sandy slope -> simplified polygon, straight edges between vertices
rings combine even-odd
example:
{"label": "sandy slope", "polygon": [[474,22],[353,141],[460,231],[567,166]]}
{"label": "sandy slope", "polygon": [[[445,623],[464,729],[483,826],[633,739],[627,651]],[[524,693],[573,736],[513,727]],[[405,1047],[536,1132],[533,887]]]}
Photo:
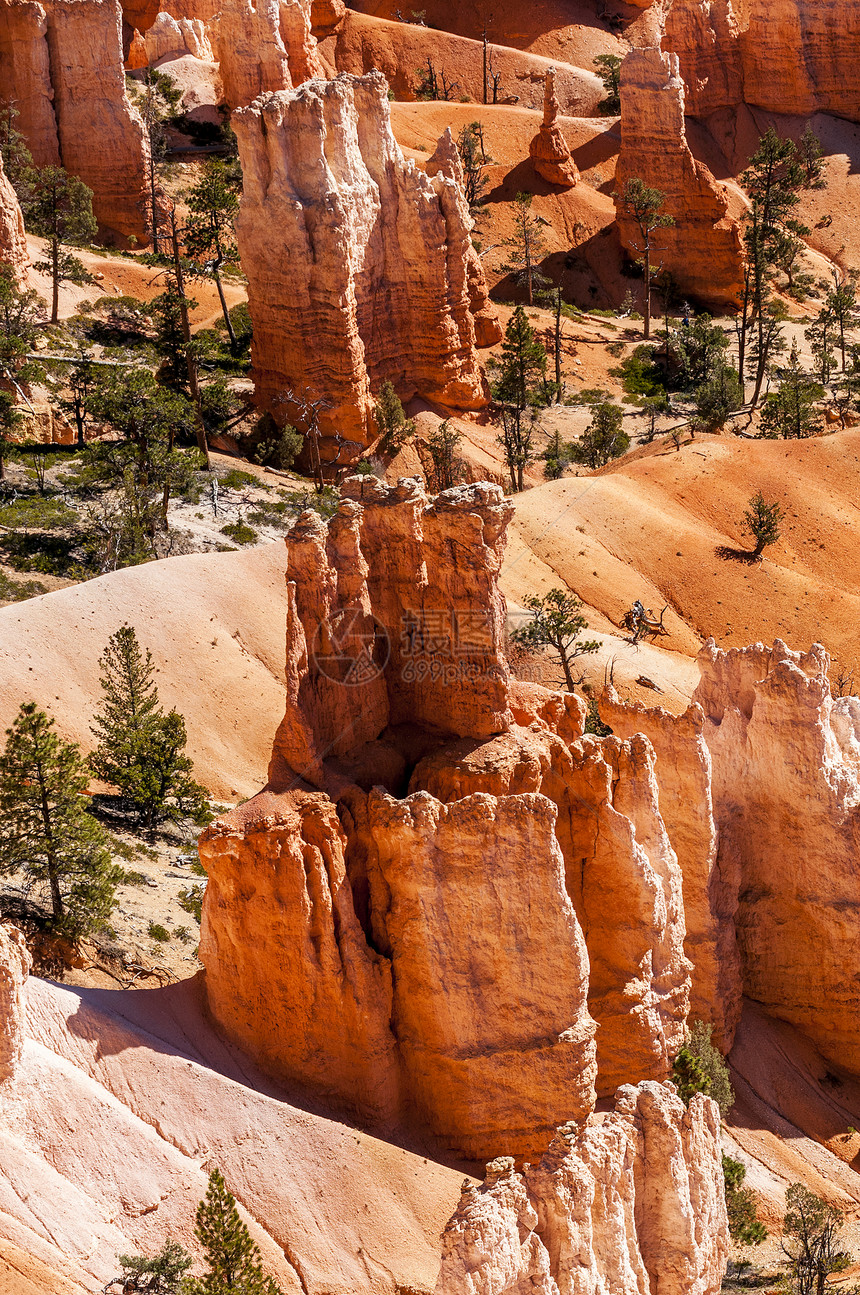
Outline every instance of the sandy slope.
{"label": "sandy slope", "polygon": [[[860,431],[852,430],[798,443],[700,437],[680,450],[666,449],[604,470],[596,476],[551,482],[520,498],[513,529],[535,557],[615,626],[636,596],[650,606],[670,605],[665,622],[673,629],[664,646],[693,653],[697,639],[711,635],[724,647],[780,637],[797,647],[818,640],[843,663],[856,660],[860,583],[856,538],[860,492]],[[750,545],[741,523],[748,500],[758,490],[784,508],[783,537],[767,551],[763,563],[751,563],[717,552],[721,546],[741,550]],[[507,592],[517,597],[543,574],[525,559],[506,575]]]}
{"label": "sandy slope", "polygon": [[224,1044],[204,1021],[196,980],[161,991],[71,991],[32,979],[29,989],[29,1035],[22,1066],[0,1128],[0,1235],[35,1259],[96,1291],[116,1272],[116,1253],[156,1250],[169,1235],[193,1249],[193,1216],[211,1168],[218,1164],[242,1206],[269,1270],[287,1295],[338,1290],[369,1291],[433,1287],[439,1264],[438,1237],[457,1200],[463,1173],[294,1105],[241,1055]]}
{"label": "sandy slope", "polygon": [[22,701],[32,699],[56,716],[60,733],[91,748],[90,719],[100,696],[98,660],[110,635],[124,623],[133,624],[143,645],[153,652],[161,701],[185,714],[197,776],[216,795],[231,799],[252,794],[264,783],[273,734],[283,712],[286,597],[284,582],[286,556],[282,542],[242,552],[178,557],[133,568],[0,609],[0,729],[8,726]]}

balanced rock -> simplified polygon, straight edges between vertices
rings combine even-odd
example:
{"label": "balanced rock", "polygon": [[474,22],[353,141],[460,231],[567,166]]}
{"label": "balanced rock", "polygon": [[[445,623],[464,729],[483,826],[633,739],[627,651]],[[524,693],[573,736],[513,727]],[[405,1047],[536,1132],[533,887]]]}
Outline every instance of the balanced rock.
{"label": "balanced rock", "polygon": [[578,182],[579,172],[558,123],[559,103],[554,90],[554,69],[549,69],[546,74],[543,121],[538,134],[531,141],[529,151],[537,173],[551,184],[571,188]]}
{"label": "balanced rock", "polygon": [[359,77],[345,75],[262,96],[233,115],[244,175],[244,191],[236,230],[254,326],[253,361],[257,403],[283,420],[308,426],[308,403],[317,402],[321,458],[348,462],[377,436],[373,404],[385,380],[391,381],[403,400],[418,394],[450,408],[477,409],[486,406],[489,391],[477,358],[475,322],[471,311],[476,267],[470,252],[472,223],[457,183],[440,174],[431,179],[403,156],[392,134],[386,79],[378,72]]}
{"label": "balanced rock", "polygon": [[738,224],[729,214],[726,187],[718,185],[708,168],[694,159],[687,142],[684,118],[685,94],[677,56],[651,48],[632,50],[625,58],[621,70],[621,146],[616,171],[616,216],[622,244],[636,260],[643,254],[643,238],[636,221],[624,206],[622,196],[626,182],[636,176],[665,195],[662,212],[673,217],[676,225],[652,232],[652,265],[658,262],[675,277],[680,289],[718,308],[732,307],[738,300],[742,285],[742,248]]}

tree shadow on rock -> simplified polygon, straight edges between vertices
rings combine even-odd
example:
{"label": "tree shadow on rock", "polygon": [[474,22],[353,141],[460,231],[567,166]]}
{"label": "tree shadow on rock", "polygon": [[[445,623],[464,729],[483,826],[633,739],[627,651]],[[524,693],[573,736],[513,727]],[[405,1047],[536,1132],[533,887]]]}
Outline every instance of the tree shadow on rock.
{"label": "tree shadow on rock", "polygon": [[757,555],[747,550],[738,549],[725,545],[718,545],[715,549],[716,555],[725,560],[730,560],[742,563],[748,565],[757,565],[761,563],[762,559],[762,555]]}

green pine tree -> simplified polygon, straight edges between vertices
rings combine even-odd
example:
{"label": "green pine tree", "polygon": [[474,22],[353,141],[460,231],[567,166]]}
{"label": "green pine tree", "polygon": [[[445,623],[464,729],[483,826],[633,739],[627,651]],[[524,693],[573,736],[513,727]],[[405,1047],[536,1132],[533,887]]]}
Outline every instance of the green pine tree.
{"label": "green pine tree", "polygon": [[186,1280],[187,1295],[272,1295],[282,1295],[274,1279],[263,1274],[260,1252],[239,1215],[234,1197],[217,1167],[210,1175],[206,1196],[197,1209],[195,1233],[203,1249],[209,1270],[202,1278]]}
{"label": "green pine tree", "polygon": [[148,1295],[179,1295],[183,1288],[183,1278],[193,1261],[183,1247],[169,1238],[158,1254],[151,1258],[143,1255],[118,1255],[118,1261],[123,1269],[122,1275],[112,1285],[121,1283],[123,1295],[129,1295],[133,1292],[144,1292]]}
{"label": "green pine tree", "polygon": [[89,777],[77,745],[63,742],[53,730],[54,722],[32,702],[23,704],[7,736],[0,768],[0,875],[23,872],[26,882],[44,894],[50,906],[52,927],[75,939],[104,923],[113,908],[115,889],[122,871],[112,864],[104,831],[86,810],[85,793]]}
{"label": "green pine tree", "polygon": [[184,231],[186,249],[189,255],[199,262],[204,262],[206,271],[212,274],[216,284],[231,348],[236,349],[237,339],[227,306],[221,278],[222,266],[238,265],[238,252],[232,227],[240,207],[236,179],[223,161],[209,159],[204,166],[197,184],[187,194],[187,203],[191,214]]}
{"label": "green pine tree", "polygon": [[90,282],[90,275],[81,261],[68,249],[90,243],[95,238],[98,227],[92,209],[92,190],[77,177],[69,174],[61,167],[49,166],[33,172],[32,191],[25,207],[25,221],[28,231],[42,237],[47,241],[46,260],[35,264],[34,269],[50,273],[52,280],[51,323],[58,323],[59,287],[62,282],[81,284]]}
{"label": "green pine tree", "polygon": [[376,402],[376,418],[381,440],[381,449],[386,450],[398,450],[415,432],[416,425],[414,419],[407,419],[401,402],[391,382],[387,380],[382,386]]}
{"label": "green pine tree", "polygon": [[154,679],[151,652],[142,650],[133,627],[125,624],[112,636],[100,661],[103,702],[91,728],[98,744],[89,761],[93,775],[115,788],[134,810],[140,823],[150,830],[162,821],[188,815],[200,822],[207,817],[206,792],[192,777],[193,763],[185,753],[187,734],[183,717],[175,709],[166,714],[161,707]]}

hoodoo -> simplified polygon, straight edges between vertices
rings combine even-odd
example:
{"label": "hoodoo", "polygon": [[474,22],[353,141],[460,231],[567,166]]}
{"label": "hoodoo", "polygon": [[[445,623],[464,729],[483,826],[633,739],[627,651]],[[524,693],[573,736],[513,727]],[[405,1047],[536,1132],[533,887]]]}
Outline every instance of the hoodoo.
{"label": "hoodoo", "polygon": [[487,402],[487,387],[477,358],[475,322],[471,306],[481,272],[470,245],[472,223],[457,185],[441,173],[430,179],[403,156],[392,134],[386,80],[380,73],[359,77],[343,75],[330,82],[309,81],[297,89],[264,95],[233,115],[245,180],[237,233],[254,327],[253,357],[256,400],[279,420],[307,425],[306,403],[320,401],[321,457],[335,460],[347,442],[352,442],[340,459],[346,463],[375,438],[374,400],[385,381],[391,381],[403,399],[416,394],[450,407],[480,410]]}

